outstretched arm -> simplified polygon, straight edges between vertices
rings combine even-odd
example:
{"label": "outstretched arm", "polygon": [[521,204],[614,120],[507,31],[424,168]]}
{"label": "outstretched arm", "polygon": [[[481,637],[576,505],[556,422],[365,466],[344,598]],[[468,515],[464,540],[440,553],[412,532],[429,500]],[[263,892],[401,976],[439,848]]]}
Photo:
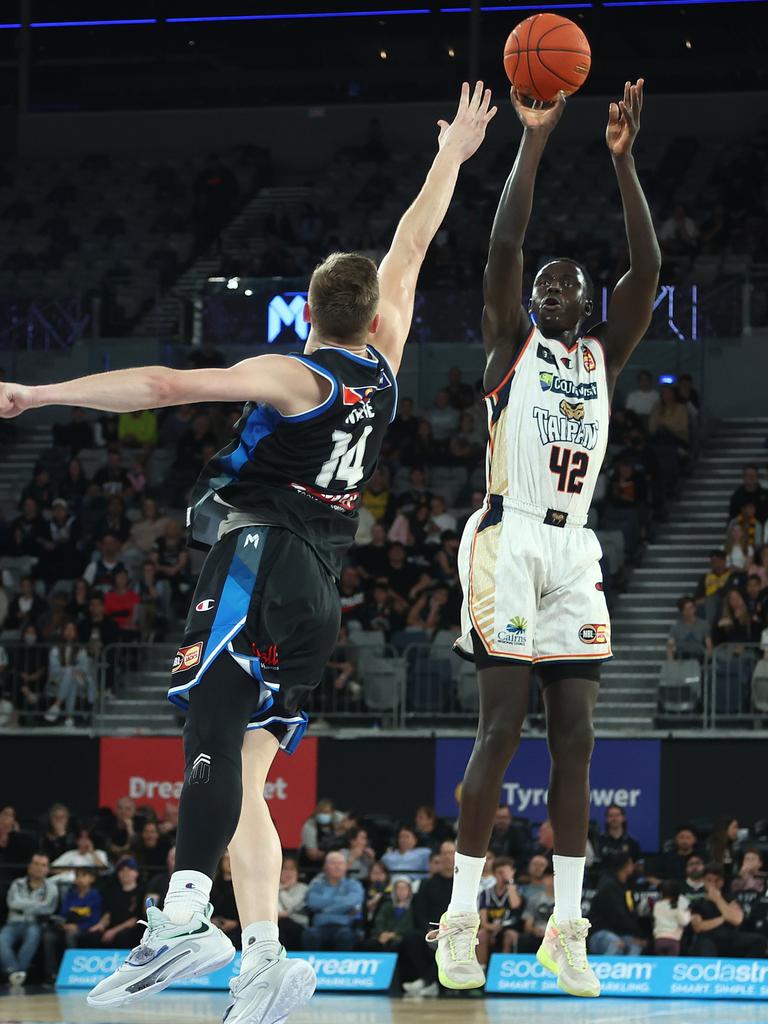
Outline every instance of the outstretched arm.
{"label": "outstretched arm", "polygon": [[611,387],[650,324],[661,266],[661,254],[647,201],[637,175],[632,150],[640,125],[644,80],[640,78],[634,86],[626,82],[623,101],[610,104],[606,141],[612,157],[622,200],[631,267],[617,284],[610,300],[605,340],[609,377]]}
{"label": "outstretched arm", "polygon": [[491,91],[483,89],[483,82],[479,80],[471,97],[469,83],[464,83],[456,115],[452,123],[439,121],[438,150],[421,191],[399,222],[390,249],[379,268],[381,323],[373,341],[397,372],[411,324],[417,279],[428,248],[444,219],[454,192],[461,164],[474,154],[484,139],[487,125],[496,113],[496,107],[490,107]]}
{"label": "outstretched arm", "polygon": [[493,223],[483,284],[484,302],[482,330],[487,359],[484,382],[487,390],[492,390],[501,381],[530,327],[530,318],[522,306],[523,244],[532,209],[535,181],[541,158],[549,135],[559,120],[565,105],[565,96],[561,93],[554,105],[547,108],[535,108],[525,105],[520,95],[512,88],[511,96],[514,107],[524,127],[523,135],[514,165],[504,187]]}
{"label": "outstretched arm", "polygon": [[297,360],[282,355],[270,354],[249,358],[228,369],[177,370],[161,366],[153,366],[111,371],[49,385],[32,386],[13,383],[0,383],[0,418],[11,418],[28,409],[54,405],[78,406],[117,413],[203,402],[266,402],[285,414],[301,413],[322,402],[329,392],[328,384]]}

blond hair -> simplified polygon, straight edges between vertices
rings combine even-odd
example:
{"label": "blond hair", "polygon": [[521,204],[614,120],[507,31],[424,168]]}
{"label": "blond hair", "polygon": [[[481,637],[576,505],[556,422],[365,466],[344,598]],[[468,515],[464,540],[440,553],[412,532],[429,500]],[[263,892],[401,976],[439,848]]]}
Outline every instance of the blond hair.
{"label": "blond hair", "polygon": [[359,341],[365,337],[368,327],[375,316],[379,301],[379,288],[377,268],[374,262],[367,257],[356,253],[333,253],[315,268],[310,281],[308,299],[313,325],[321,337],[344,343]]}

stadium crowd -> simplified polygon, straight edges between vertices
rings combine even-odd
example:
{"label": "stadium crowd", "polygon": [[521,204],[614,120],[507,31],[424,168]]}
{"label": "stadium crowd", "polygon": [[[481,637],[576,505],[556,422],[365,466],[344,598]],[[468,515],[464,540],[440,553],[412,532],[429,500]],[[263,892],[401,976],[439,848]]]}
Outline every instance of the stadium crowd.
{"label": "stadium crowd", "polygon": [[[0,519],[0,553],[4,558],[0,591],[0,721],[1,725],[83,724],[89,722],[101,676],[109,690],[122,664],[114,646],[177,639],[200,562],[185,547],[182,524],[187,495],[201,467],[228,439],[241,410],[228,404],[92,417],[77,409],[53,430],[53,448],[41,453],[32,478],[19,489],[18,508]],[[374,631],[397,652],[444,632],[457,633],[461,600],[457,569],[458,541],[467,518],[483,503],[486,418],[479,382],[471,384],[455,366],[427,409],[418,409],[411,398],[403,397],[386,440],[379,468],[362,498],[360,529],[339,583],[344,624],[327,673],[334,698],[323,707],[365,703],[355,638]],[[676,390],[666,385],[657,392],[649,375],[641,373],[637,389],[613,404],[609,448],[590,518],[603,545],[605,589],[609,600],[623,586],[626,570],[637,559],[697,449],[698,397],[689,377],[681,377]],[[221,366],[225,356],[208,346],[194,352],[194,366]]]}
{"label": "stadium crowd", "polygon": [[[129,948],[138,941],[146,900],[162,905],[173,866],[178,804],[168,801],[162,816],[124,796],[114,807],[77,820],[63,804],[52,804],[44,823],[21,826],[13,806],[0,807],[0,886],[8,909],[0,933],[0,967],[12,985],[19,987],[27,980],[52,981],[65,948]],[[393,951],[399,954],[400,979],[407,995],[437,995],[435,961],[425,935],[447,907],[451,891],[455,845],[454,822],[439,818],[432,807],[418,807],[411,821],[400,822],[339,809],[323,798],[302,828],[300,849],[284,852],[279,895],[280,938],[288,949]],[[758,822],[749,830],[727,816],[714,826],[682,824],[658,853],[644,852],[630,831],[622,808],[610,805],[601,826],[591,823],[582,909],[592,922],[590,949],[596,955],[768,956],[768,903],[764,857],[768,849],[768,822]],[[535,952],[554,905],[551,825],[512,817],[508,806],[500,806],[496,816],[479,895],[481,922],[479,957],[485,965],[492,952]],[[216,921],[237,944],[240,932],[228,855],[223,856],[211,891]]]}

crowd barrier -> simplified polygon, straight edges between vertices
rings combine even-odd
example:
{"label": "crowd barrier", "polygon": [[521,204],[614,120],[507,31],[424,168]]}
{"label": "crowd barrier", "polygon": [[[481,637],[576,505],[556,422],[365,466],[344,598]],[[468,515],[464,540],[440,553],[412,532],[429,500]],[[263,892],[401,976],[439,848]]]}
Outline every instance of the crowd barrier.
{"label": "crowd barrier", "polygon": [[[603,995],[613,997],[768,1001],[768,960],[754,960],[714,958],[630,957],[591,957],[590,961],[602,985]],[[388,992],[392,985],[397,959],[395,953],[289,952],[289,957],[307,959],[316,970],[318,991]],[[535,956],[494,954],[490,961],[486,990],[490,995],[522,995],[563,996],[555,978],[537,962]],[[56,985],[58,989],[89,989],[113,972],[127,955],[127,951],[115,950],[81,949],[67,951],[61,963]],[[228,967],[202,977],[188,979],[174,984],[170,988],[200,991],[224,991],[239,971],[240,953]]]}

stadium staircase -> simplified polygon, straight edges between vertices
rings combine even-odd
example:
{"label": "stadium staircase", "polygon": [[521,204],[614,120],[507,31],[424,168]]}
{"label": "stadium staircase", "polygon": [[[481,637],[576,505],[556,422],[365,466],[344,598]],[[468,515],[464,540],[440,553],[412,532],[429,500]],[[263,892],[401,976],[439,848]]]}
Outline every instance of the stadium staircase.
{"label": "stadium staircase", "polygon": [[123,657],[130,660],[116,672],[117,687],[114,693],[106,693],[103,708],[96,716],[96,724],[101,731],[113,734],[128,733],[176,733],[180,731],[180,715],[165,698],[170,679],[169,669],[178,647],[178,643],[163,643],[152,645],[141,645],[133,658],[131,652],[125,652]]}
{"label": "stadium staircase", "polygon": [[603,669],[601,695],[596,714],[596,724],[601,731],[651,728],[657,708],[657,688],[660,664],[665,656],[666,641],[671,624],[677,615],[676,600],[685,593],[692,593],[697,581],[708,568],[708,551],[724,545],[730,494],[740,485],[744,463],[765,463],[768,418],[736,418],[722,421],[710,435],[692,474],[685,482],[682,497],[671,505],[667,521],[658,529],[654,542],[648,545],[641,565],[633,571],[628,589],[614,603],[612,617],[614,660]]}
{"label": "stadium staircase", "polygon": [[23,487],[32,480],[34,467],[40,457],[52,444],[52,429],[50,425],[42,423],[31,423],[22,421],[15,421],[15,434],[8,444],[0,448],[0,506],[9,521],[18,515],[19,496]]}
{"label": "stadium staircase", "polygon": [[[192,304],[208,279],[218,275],[221,264],[218,240],[196,259],[161,298],[141,317],[135,332],[142,337],[166,338],[176,336],[178,332],[181,304]],[[223,248],[225,252],[250,252],[255,257],[264,243],[263,226],[266,216],[272,211],[284,207],[289,209],[299,206],[311,197],[311,189],[305,185],[263,188],[243,208],[223,231]]]}

